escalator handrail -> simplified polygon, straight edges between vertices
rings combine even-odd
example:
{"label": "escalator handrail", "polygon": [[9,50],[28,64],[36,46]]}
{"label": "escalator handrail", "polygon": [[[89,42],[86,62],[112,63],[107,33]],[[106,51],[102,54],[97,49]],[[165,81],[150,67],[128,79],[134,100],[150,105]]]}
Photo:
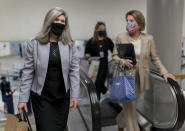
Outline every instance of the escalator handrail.
{"label": "escalator handrail", "polygon": [[[101,131],[101,122],[100,105],[96,94],[96,90],[95,86],[91,80],[84,71],[80,70],[80,74],[81,82],[86,84],[88,88],[87,87],[88,91],[91,105],[92,121],[92,131]],[[181,88],[177,82],[169,78],[168,77],[169,86],[175,93],[177,99],[178,113],[177,120],[173,128],[169,129],[167,129],[168,131],[177,130],[181,128],[185,120],[185,111],[184,113],[185,105],[185,101],[184,96],[181,90]],[[164,78],[159,74],[159,73],[154,70],[150,70],[150,73],[159,77],[162,79]]]}
{"label": "escalator handrail", "polygon": [[[171,131],[180,129],[182,127],[185,120],[185,110],[184,112],[185,106],[185,101],[183,93],[181,90],[181,88],[178,83],[170,78],[168,78],[168,82],[170,86],[173,90],[175,93],[177,100],[178,109],[178,113],[177,120],[174,127],[171,129],[170,129]],[[158,76],[159,77],[164,78],[156,71],[151,69],[150,72],[152,74],[154,74]]]}
{"label": "escalator handrail", "polygon": [[86,85],[90,101],[91,106],[92,122],[92,131],[101,131],[101,118],[100,107],[99,100],[98,100],[95,86],[92,81],[84,71],[80,70],[80,81],[81,83]]}

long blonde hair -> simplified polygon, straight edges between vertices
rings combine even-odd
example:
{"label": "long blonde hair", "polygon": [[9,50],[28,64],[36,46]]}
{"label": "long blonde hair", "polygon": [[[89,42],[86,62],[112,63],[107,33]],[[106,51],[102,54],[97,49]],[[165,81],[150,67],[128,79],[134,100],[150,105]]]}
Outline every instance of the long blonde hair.
{"label": "long blonde hair", "polygon": [[44,21],[43,25],[41,30],[36,37],[37,40],[43,44],[45,44],[49,42],[50,33],[51,29],[51,25],[56,18],[61,15],[64,15],[65,19],[65,27],[63,31],[61,37],[60,35],[59,40],[61,40],[63,44],[70,44],[68,45],[72,46],[73,42],[70,32],[68,18],[67,14],[63,9],[59,7],[55,7],[55,8],[50,9],[46,15]]}

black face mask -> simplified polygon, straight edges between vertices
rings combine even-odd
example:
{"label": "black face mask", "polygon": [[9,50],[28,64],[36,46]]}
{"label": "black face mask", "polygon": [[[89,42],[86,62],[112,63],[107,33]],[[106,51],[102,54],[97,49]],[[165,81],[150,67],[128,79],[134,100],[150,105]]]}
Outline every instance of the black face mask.
{"label": "black face mask", "polygon": [[52,23],[51,28],[51,30],[56,36],[60,36],[62,33],[65,27],[65,25],[64,24],[56,23]]}
{"label": "black face mask", "polygon": [[106,35],[106,31],[98,31],[98,35],[101,37],[105,37]]}

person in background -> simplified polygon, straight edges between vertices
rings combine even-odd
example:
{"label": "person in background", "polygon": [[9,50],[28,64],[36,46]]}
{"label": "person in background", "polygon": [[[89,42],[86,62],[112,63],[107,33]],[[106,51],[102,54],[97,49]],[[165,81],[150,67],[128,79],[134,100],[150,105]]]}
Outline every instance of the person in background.
{"label": "person in background", "polygon": [[[113,59],[116,63],[120,63],[121,68],[129,69],[134,68],[136,72],[135,71],[136,81],[136,97],[138,98],[141,93],[148,89],[149,89],[149,61],[150,59],[159,71],[166,81],[167,83],[167,78],[171,78],[175,80],[174,76],[168,72],[161,62],[159,58],[156,53],[156,50],[154,40],[152,36],[148,34],[142,32],[145,28],[145,19],[143,15],[140,11],[136,10],[132,10],[128,12],[127,11],[125,18],[127,23],[126,27],[127,31],[126,33],[122,33],[117,36],[116,44],[115,44],[113,52]],[[137,100],[135,101],[123,104],[123,109],[117,117],[117,122],[119,129],[119,131],[123,131],[125,127],[128,131],[140,131],[137,121],[136,114],[136,106]],[[132,43],[134,46],[136,57],[137,62],[136,66],[133,66],[133,64],[131,60],[127,59],[121,59],[118,55],[117,45],[119,44],[123,44],[126,43]]]}
{"label": "person in background", "polygon": [[106,26],[104,22],[97,22],[97,23],[94,30],[94,36],[88,40],[86,45],[85,52],[85,56],[87,59],[91,57],[100,57],[100,63],[97,77],[95,83],[95,84],[97,91],[98,98],[100,99],[100,97],[101,93],[105,94],[107,90],[107,89],[105,85],[105,80],[107,76],[108,68],[108,51],[109,49],[112,53],[114,45],[112,41],[107,35]]}
{"label": "person in background", "polygon": [[[8,97],[11,96],[12,96],[13,92],[12,90],[11,92],[10,83],[10,82],[6,80],[6,77],[4,76],[2,76],[1,79],[2,80],[0,84],[1,91],[2,95],[2,100],[4,104],[4,113],[8,113],[8,105],[13,103],[11,102],[13,101],[7,101],[9,100]],[[11,111],[9,112],[13,112],[15,111]],[[9,110],[11,110],[10,108]]]}
{"label": "person in background", "polygon": [[[23,109],[27,111],[27,104],[30,95],[36,123],[36,127],[37,131],[64,131],[66,128],[69,110],[69,106],[73,110],[77,108],[80,83],[79,66],[79,59],[77,58],[76,49],[73,41],[70,34],[69,24],[68,17],[67,13],[61,7],[56,7],[49,10],[45,17],[43,25],[41,30],[38,35],[30,40],[27,45],[24,66],[22,76],[22,80],[20,88],[20,93],[18,107],[20,113]],[[70,102],[70,91],[71,93],[71,105]]]}

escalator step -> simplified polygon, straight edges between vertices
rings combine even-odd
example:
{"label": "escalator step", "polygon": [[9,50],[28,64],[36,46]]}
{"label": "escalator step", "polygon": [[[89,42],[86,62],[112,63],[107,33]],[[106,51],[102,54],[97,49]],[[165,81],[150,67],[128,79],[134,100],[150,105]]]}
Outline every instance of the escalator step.
{"label": "escalator step", "polygon": [[101,124],[102,126],[106,126],[115,125],[116,123],[116,116],[118,115],[122,108],[121,107],[120,108],[118,104],[114,103],[110,103],[109,99],[107,98],[108,99],[104,99],[101,103]]}

